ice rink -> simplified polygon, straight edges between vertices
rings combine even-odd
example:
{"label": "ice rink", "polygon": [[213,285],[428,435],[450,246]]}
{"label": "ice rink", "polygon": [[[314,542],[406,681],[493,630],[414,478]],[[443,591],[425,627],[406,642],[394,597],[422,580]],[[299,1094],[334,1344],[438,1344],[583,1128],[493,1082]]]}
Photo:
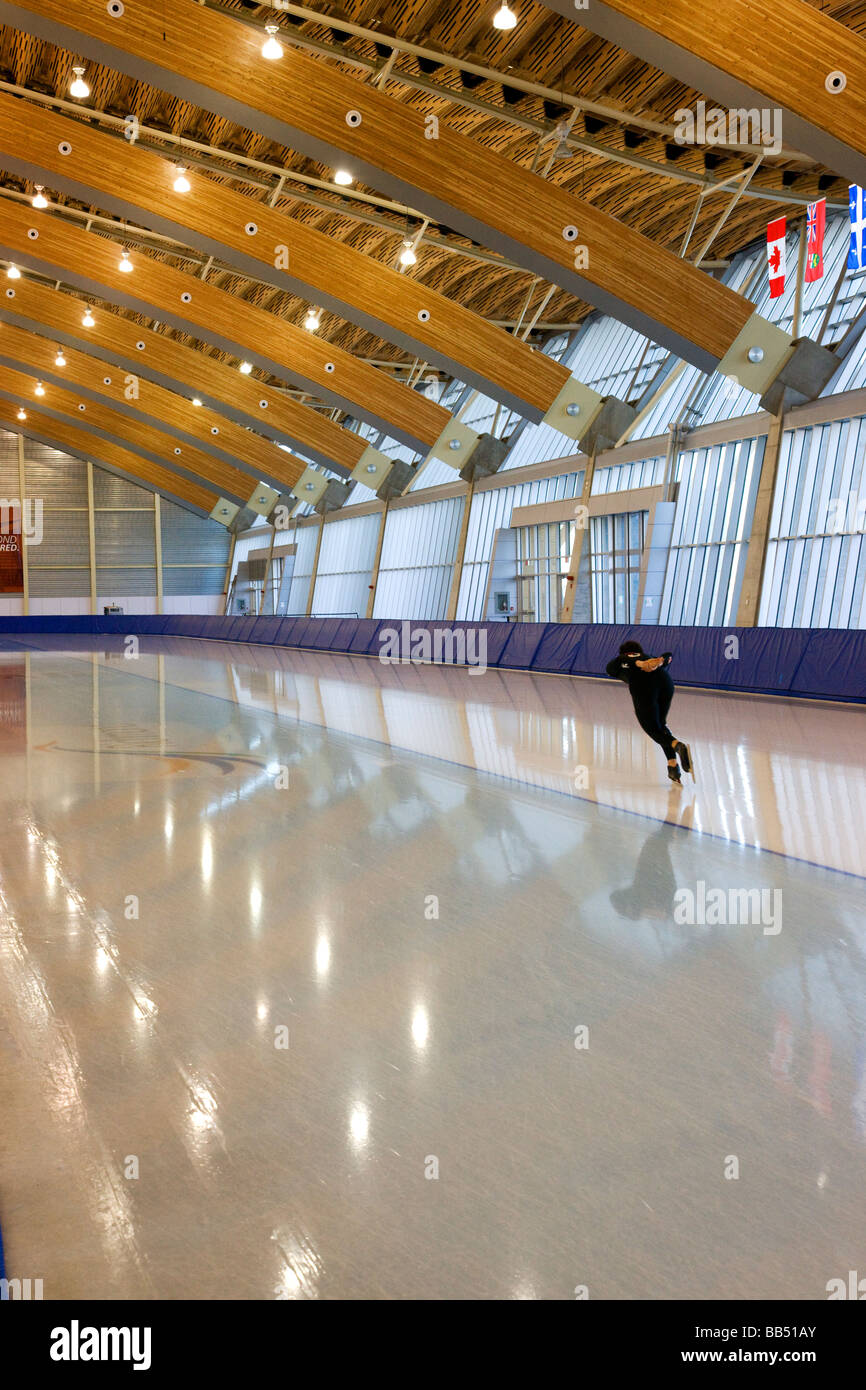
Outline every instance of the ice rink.
{"label": "ice rink", "polygon": [[0,641],[0,744],[4,832],[0,848],[0,1207],[8,1267],[44,1282],[44,1298],[537,1298],[824,1299],[826,1280],[862,1266],[866,1151],[866,784],[863,709],[680,689],[669,724],[694,747],[697,781],[670,787],[661,753],[636,727],[626,688],[608,681],[398,665],[342,656],[148,637],[130,658],[121,639]]}

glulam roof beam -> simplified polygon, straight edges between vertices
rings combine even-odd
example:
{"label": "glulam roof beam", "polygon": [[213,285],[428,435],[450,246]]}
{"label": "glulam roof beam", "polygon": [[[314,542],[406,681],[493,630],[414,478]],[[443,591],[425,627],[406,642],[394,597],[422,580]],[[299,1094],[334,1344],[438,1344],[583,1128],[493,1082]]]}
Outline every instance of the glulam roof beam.
{"label": "glulam roof beam", "polygon": [[[167,389],[123,368],[115,370],[80,348],[65,347],[58,355],[57,343],[24,326],[20,319],[17,325],[5,320],[0,326],[0,362],[32,372],[35,380],[81,392],[80,400],[108,406],[127,417],[132,431],[141,426],[140,437],[145,438],[145,430],[158,430],[161,434],[161,447],[181,447],[187,468],[196,471],[189,459],[205,454],[225,470],[226,487],[235,481],[238,492],[244,500],[257,483],[265,480],[280,491],[289,491],[304,472],[305,464],[250,432],[223,419],[192,398]],[[256,467],[253,458],[258,457],[263,465]],[[5,318],[2,299],[0,315]],[[210,481],[219,482],[214,474]]]}
{"label": "glulam roof beam", "polygon": [[548,7],[730,108],[778,109],[784,141],[852,181],[866,186],[866,39],[803,0],[715,0],[711,6],[697,7],[693,0],[591,0],[585,9],[576,11],[572,0],[544,0]]}
{"label": "glulam roof beam", "polygon": [[[0,92],[0,162],[8,170],[176,238],[280,290],[292,292],[442,368],[532,420],[540,421],[568,378],[568,371],[550,359],[536,356],[528,345],[420,282],[274,208],[190,170],[191,192],[175,192],[173,162],[132,142],[45,108]],[[317,385],[326,393],[339,391],[344,365],[335,358]]]}
{"label": "glulam roof beam", "polygon": [[[329,380],[328,363],[340,364],[340,387],[360,399],[331,400],[419,452],[427,452],[451,418],[446,410],[399,385],[359,360],[265,310],[157,260],[136,253],[134,274],[119,272],[119,244],[49,213],[6,202],[0,208],[0,256],[71,285],[86,296],[94,295],[204,341],[284,381],[302,384],[315,395],[320,389],[313,375]],[[257,382],[258,400],[268,400],[267,408],[254,407],[262,429],[275,429],[277,439],[344,473],[355,467],[365,445],[356,435],[279,393],[268,395]],[[142,369],[152,361],[153,337],[141,332],[136,338]],[[364,403],[366,391],[378,393],[376,404]],[[238,382],[238,400],[250,401],[249,395]],[[111,324],[121,341],[122,329]]]}
{"label": "glulam roof beam", "polygon": [[[120,16],[81,0],[31,0],[21,5],[0,4],[0,15],[18,27],[133,76],[327,164],[347,161],[355,177],[459,230],[626,323],[709,372],[722,361],[751,316],[752,306],[738,295],[594,207],[458,133],[345,74],[290,48],[277,64],[261,60],[261,34],[224,14],[205,9],[191,0],[177,0],[168,11],[155,0],[129,0]],[[585,263],[574,255],[578,246],[586,247]]]}
{"label": "glulam roof beam", "polygon": [[264,515],[271,511],[276,500],[272,489],[251,488],[249,476],[189,446],[181,446],[158,429],[133,420],[111,407],[51,382],[42,382],[44,395],[35,395],[36,384],[42,380],[33,373],[26,362],[19,362],[13,367],[5,353],[0,352],[0,386],[29,415],[33,412],[72,425],[81,420],[92,434],[103,438],[165,472],[178,473],[197,486],[206,487],[240,505],[247,505],[248,499],[258,491],[271,502]]}
{"label": "glulam roof beam", "polygon": [[157,491],[163,496],[207,517],[218,502],[217,494],[166,469],[142,459],[129,451],[70,422],[28,410],[25,422],[17,418],[20,403],[15,393],[15,384],[7,382],[5,371],[0,368],[0,427],[32,439],[83,460],[92,462],[118,473],[133,482]]}

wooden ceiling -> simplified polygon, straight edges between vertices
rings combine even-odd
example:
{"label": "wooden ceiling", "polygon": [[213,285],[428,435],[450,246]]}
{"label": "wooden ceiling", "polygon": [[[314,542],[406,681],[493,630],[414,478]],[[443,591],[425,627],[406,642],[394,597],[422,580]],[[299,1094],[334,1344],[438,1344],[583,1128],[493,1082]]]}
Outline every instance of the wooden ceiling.
{"label": "wooden ceiling", "polygon": [[[571,130],[575,143],[591,143],[549,163],[547,177],[678,253],[698,199],[699,186],[624,162],[613,156],[634,155],[675,172],[723,181],[752,162],[747,152],[710,150],[710,168],[705,167],[705,150],[688,148],[673,162],[667,156],[674,113],[702,95],[531,0],[510,0],[520,19],[515,30],[500,33],[490,23],[499,0],[350,0],[342,5],[316,0],[314,20],[243,0],[220,0],[219,9],[232,9],[249,22],[278,21],[287,34],[327,47],[318,56],[365,82],[389,62],[389,37],[444,55],[441,65],[398,51],[382,86],[389,96],[447,124],[522,165],[544,171],[557,145],[556,126],[569,111],[554,100],[561,93],[601,108],[579,114]],[[175,137],[259,161],[275,171],[246,170],[215,153],[182,150],[184,161],[259,200],[273,199],[281,171],[331,183],[333,170],[112,70],[87,64],[91,96],[79,105],[122,118],[130,114],[168,138],[148,134],[141,142],[177,154]],[[533,277],[498,260],[464,254],[482,249],[445,227],[432,227],[409,274],[488,319],[514,321],[524,309]],[[403,237],[418,230],[419,222],[384,203],[353,200],[334,188],[287,181],[275,201],[277,207],[381,261],[395,266]],[[68,101],[74,55],[3,25],[0,29],[0,81]],[[824,193],[839,204],[847,201],[845,180],[828,181],[829,171],[796,157],[764,160],[750,186],[801,199]],[[743,198],[711,247],[711,258],[725,258],[763,234],[769,216],[803,213],[802,203]],[[213,266],[208,281],[300,325],[308,302]],[[406,362],[404,352],[326,313],[319,334],[346,350],[377,361]],[[588,311],[588,305],[557,289],[543,310],[542,324],[576,324]],[[807,0],[853,30],[866,32],[866,0]],[[694,255],[726,206],[725,193],[705,197],[689,246]],[[195,274],[202,259],[184,248],[160,249],[161,242],[143,238],[148,253]],[[498,81],[468,75],[447,64],[447,57],[497,71]],[[378,42],[329,26],[328,20],[342,19],[380,35]],[[32,187],[0,172],[0,189],[32,193]],[[508,85],[521,80],[551,89],[547,99]],[[54,204],[97,214],[102,210],[53,195]],[[118,230],[97,222],[92,229],[116,236]],[[549,288],[541,283],[534,291],[537,304]],[[621,120],[604,120],[606,110],[622,113]],[[357,191],[377,196],[379,190],[356,186]]]}

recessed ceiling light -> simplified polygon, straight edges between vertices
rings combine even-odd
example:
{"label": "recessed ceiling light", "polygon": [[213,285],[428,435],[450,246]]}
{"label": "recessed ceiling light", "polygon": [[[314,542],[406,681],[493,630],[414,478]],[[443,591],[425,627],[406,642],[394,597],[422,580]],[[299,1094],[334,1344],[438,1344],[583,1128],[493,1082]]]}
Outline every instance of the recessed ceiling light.
{"label": "recessed ceiling light", "polygon": [[32,205],[34,208],[41,209],[48,207],[48,200],[45,198],[42,185],[35,185],[35,193],[32,200]]}
{"label": "recessed ceiling light", "polygon": [[16,280],[21,278],[21,273],[15,264],[10,264],[7,270],[7,276],[9,279]]}
{"label": "recessed ceiling light", "polygon": [[334,181],[337,185],[344,186],[350,186],[354,181],[353,177],[347,170],[338,169],[334,175]]}
{"label": "recessed ceiling light", "polygon": [[249,375],[252,370],[252,364],[246,361],[242,361],[239,365],[239,369],[242,374]]}
{"label": "recessed ceiling light", "polygon": [[264,26],[268,37],[262,47],[261,52],[264,58],[270,60],[279,60],[283,55],[283,47],[275,37],[279,31],[279,26],[275,24],[268,24]]}
{"label": "recessed ceiling light", "polygon": [[90,86],[83,80],[85,70],[84,66],[73,66],[74,79],[70,86],[70,94],[74,97],[82,99],[90,95]]}
{"label": "recessed ceiling light", "polygon": [[202,406],[202,400],[196,397],[192,401],[193,406],[199,407]]}
{"label": "recessed ceiling light", "polygon": [[190,182],[186,176],[187,172],[186,166],[180,164],[176,166],[176,176],[173,185],[175,191],[181,193],[189,192],[191,188]]}

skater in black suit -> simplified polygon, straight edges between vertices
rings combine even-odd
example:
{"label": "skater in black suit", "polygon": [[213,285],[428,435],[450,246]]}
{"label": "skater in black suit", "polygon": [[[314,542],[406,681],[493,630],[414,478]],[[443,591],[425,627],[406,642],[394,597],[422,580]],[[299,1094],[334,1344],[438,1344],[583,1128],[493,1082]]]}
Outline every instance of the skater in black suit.
{"label": "skater in black suit", "polygon": [[672,660],[672,654],[667,652],[658,657],[647,656],[639,642],[631,640],[622,644],[618,656],[609,662],[606,668],[608,676],[624,681],[628,685],[638,722],[651,739],[661,746],[666,755],[668,776],[672,782],[681,783],[680,767],[694,776],[691,754],[688,745],[673,736],[666,722],[675,689],[674,684],[667,670]]}

